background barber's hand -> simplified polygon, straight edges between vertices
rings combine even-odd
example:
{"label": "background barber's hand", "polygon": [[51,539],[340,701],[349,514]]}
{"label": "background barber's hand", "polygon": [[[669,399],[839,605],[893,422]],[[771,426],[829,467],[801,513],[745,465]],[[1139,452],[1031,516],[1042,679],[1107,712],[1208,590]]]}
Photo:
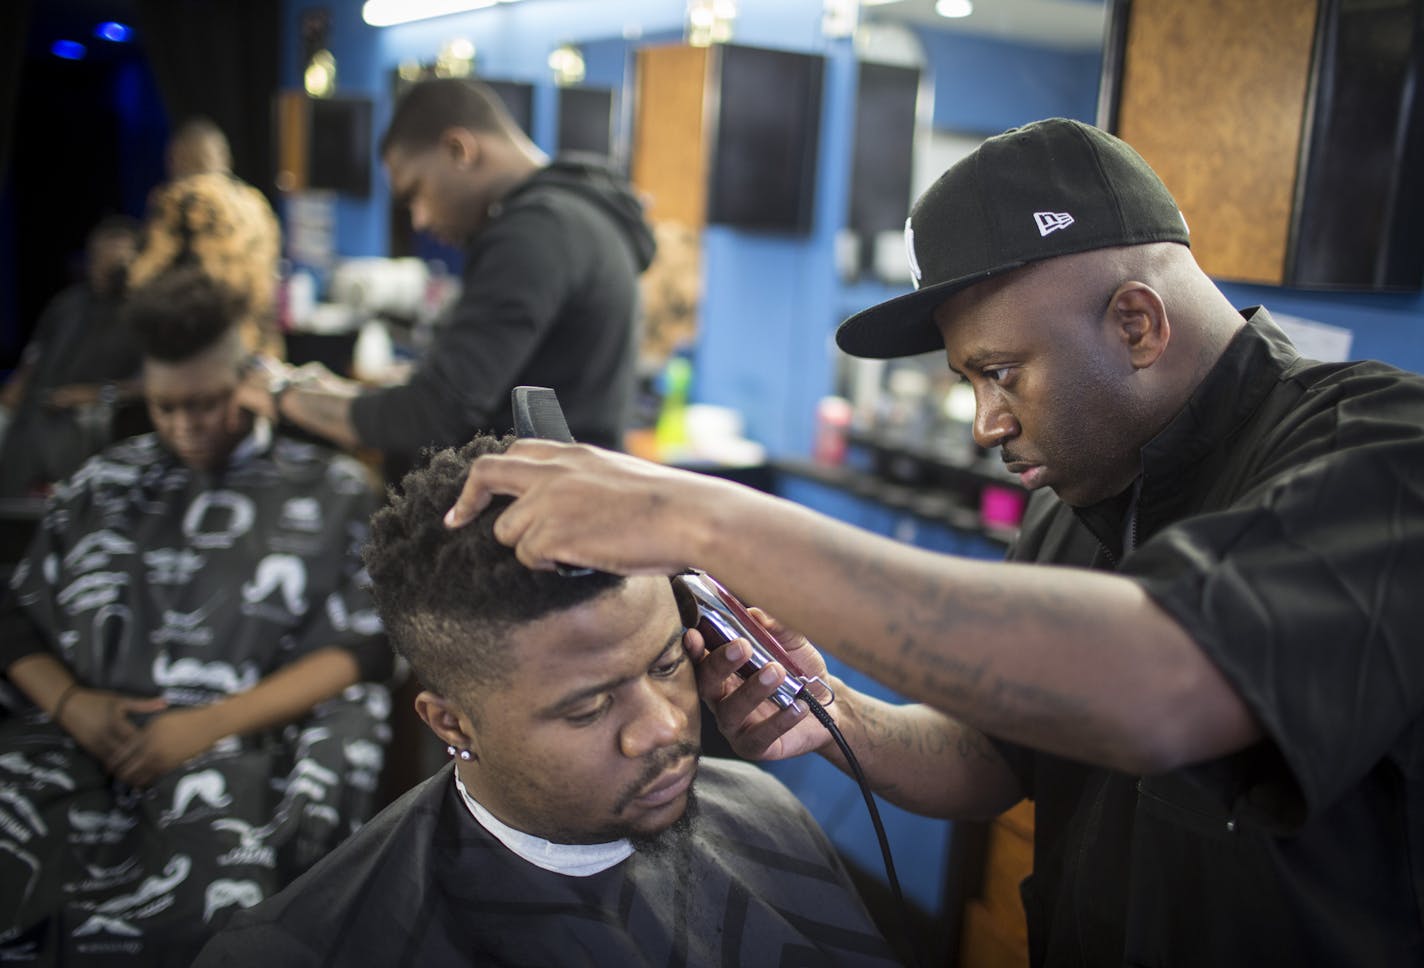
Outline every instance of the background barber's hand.
{"label": "background barber's hand", "polygon": [[130,716],[156,713],[167,708],[167,702],[160,697],[140,698],[104,690],[81,689],[76,691],[65,702],[58,725],[71,735],[81,747],[101,762],[106,763],[141,729]]}
{"label": "background barber's hand", "polygon": [[[755,760],[779,760],[822,750],[834,742],[828,732],[799,702],[790,709],[781,709],[767,699],[787,673],[779,663],[771,663],[746,682],[735,674],[749,653],[748,643],[740,638],[708,652],[699,631],[689,629],[684,640],[685,648],[696,663],[699,694],[715,715],[720,730],[738,755]],[[823,657],[802,635],[786,628],[761,610],[753,607],[751,614],[769,630],[807,677],[818,676],[839,692],[840,684],[831,681]],[[835,704],[825,708],[835,718]]]}
{"label": "background barber's hand", "polygon": [[326,392],[339,393],[348,392],[355,382],[338,375],[320,362],[312,361],[290,370],[288,374],[295,384],[305,388],[321,390]]}
{"label": "background barber's hand", "polygon": [[242,376],[230,400],[227,417],[229,429],[237,430],[249,413],[266,419],[275,423],[279,421],[275,400],[272,394],[272,383],[279,378],[298,380],[298,370],[273,357],[254,353],[244,367]]}
{"label": "background barber's hand", "polygon": [[706,509],[729,510],[737,494],[737,485],[597,448],[538,440],[520,440],[505,454],[476,458],[461,495],[445,519],[448,526],[464,526],[497,495],[516,495],[519,499],[499,516],[494,529],[496,539],[514,548],[517,556],[528,568],[551,569],[558,562],[626,575],[676,573],[695,561],[700,541],[709,539]]}
{"label": "background barber's hand", "polygon": [[209,706],[167,711],[155,716],[142,726],[105,761],[106,768],[117,778],[133,786],[143,787],[208,749],[221,737]]}

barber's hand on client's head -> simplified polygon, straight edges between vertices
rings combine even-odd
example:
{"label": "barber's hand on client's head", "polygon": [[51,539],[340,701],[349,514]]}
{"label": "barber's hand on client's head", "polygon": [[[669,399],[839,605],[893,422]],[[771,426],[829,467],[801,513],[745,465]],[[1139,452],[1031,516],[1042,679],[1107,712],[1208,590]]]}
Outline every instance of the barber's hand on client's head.
{"label": "barber's hand on client's head", "polygon": [[494,495],[513,495],[518,499],[498,517],[494,533],[498,540],[514,549],[519,560],[532,569],[550,570],[558,563],[626,575],[677,573],[696,560],[702,535],[694,513],[718,502],[702,499],[718,484],[713,479],[589,446],[530,439],[516,441],[505,454],[481,456],[474,461],[461,494],[445,518],[447,526],[460,527],[472,520]]}
{"label": "barber's hand on client's head", "polygon": [[[719,729],[739,756],[754,760],[778,760],[813,752],[833,742],[829,732],[808,713],[803,701],[784,710],[768,700],[787,672],[779,663],[769,663],[753,678],[743,681],[735,672],[749,656],[748,642],[739,638],[710,651],[705,648],[702,635],[695,629],[689,629],[684,638],[684,647],[697,665],[698,693],[715,716]],[[774,636],[805,675],[831,682],[824,659],[802,634],[787,628],[759,608],[751,608],[750,613]],[[836,711],[833,705],[825,707],[834,719]]]}

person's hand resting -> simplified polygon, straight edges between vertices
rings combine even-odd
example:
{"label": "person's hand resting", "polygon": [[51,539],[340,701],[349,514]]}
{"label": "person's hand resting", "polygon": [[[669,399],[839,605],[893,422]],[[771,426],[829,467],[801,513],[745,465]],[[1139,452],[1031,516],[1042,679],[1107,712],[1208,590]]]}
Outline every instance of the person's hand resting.
{"label": "person's hand resting", "polygon": [[99,689],[77,689],[65,703],[57,724],[71,735],[81,747],[105,765],[139,731],[140,727],[131,716],[157,713],[167,708],[167,702],[160,697],[141,698]]}
{"label": "person's hand resting", "polygon": [[[768,699],[787,673],[779,663],[768,664],[753,678],[743,681],[735,672],[747,659],[749,644],[741,638],[709,651],[700,633],[692,628],[685,635],[684,646],[697,665],[698,694],[713,712],[720,730],[738,755],[755,760],[779,760],[823,750],[834,742],[827,730],[810,714],[801,700],[788,709],[779,708]],[[840,685],[831,681],[824,659],[804,636],[787,628],[756,607],[749,612],[767,628],[807,676],[816,676],[836,690]],[[835,719],[835,706],[825,708]],[[817,698],[824,703],[829,697],[818,694]]]}
{"label": "person's hand resting", "polygon": [[211,707],[194,707],[167,711],[154,716],[143,725],[105,761],[105,765],[116,778],[135,787],[144,787],[196,756],[210,749],[223,734],[216,726]]}
{"label": "person's hand resting", "polygon": [[[104,690],[83,689],[75,692],[65,705],[59,725],[71,735],[81,747],[96,758],[115,777],[133,786],[143,787],[210,747],[219,739],[209,708],[170,710],[162,697],[138,698]],[[135,722],[132,716],[151,715],[146,723]]]}

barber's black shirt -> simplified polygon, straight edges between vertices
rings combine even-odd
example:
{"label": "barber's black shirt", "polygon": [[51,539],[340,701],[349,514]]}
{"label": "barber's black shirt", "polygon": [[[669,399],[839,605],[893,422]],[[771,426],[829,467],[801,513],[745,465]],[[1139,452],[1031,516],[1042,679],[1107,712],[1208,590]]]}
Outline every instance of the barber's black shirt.
{"label": "barber's black shirt", "polygon": [[1143,473],[1136,499],[1074,511],[1046,492],[1036,495],[1011,558],[1114,570],[1133,579],[1186,630],[1237,690],[1265,732],[1262,741],[1233,755],[1150,777],[1133,777],[1001,743],[1036,806],[1035,871],[1023,886],[1034,965],[1254,966],[1273,965],[1424,965],[1424,531],[1424,378],[1372,362],[1324,364],[1302,359],[1259,308],[1181,413],[1142,452]]}

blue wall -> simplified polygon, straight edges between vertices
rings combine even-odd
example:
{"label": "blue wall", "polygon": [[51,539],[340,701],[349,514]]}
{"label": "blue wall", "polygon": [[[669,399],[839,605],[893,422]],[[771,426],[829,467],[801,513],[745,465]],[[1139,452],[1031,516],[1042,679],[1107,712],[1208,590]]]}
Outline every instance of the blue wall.
{"label": "blue wall", "polygon": [[1067,117],[1094,123],[1102,58],[1097,51],[1071,52],[968,35],[921,29],[915,32],[926,52],[927,63],[933,65],[934,101],[934,126],[939,129],[990,134],[1046,117]]}
{"label": "blue wall", "polygon": [[1350,355],[1351,359],[1378,359],[1408,370],[1424,373],[1424,292],[1383,294],[1323,292],[1224,282],[1219,285],[1237,307],[1264,305],[1275,313],[1286,313],[1349,329],[1354,333]]}

